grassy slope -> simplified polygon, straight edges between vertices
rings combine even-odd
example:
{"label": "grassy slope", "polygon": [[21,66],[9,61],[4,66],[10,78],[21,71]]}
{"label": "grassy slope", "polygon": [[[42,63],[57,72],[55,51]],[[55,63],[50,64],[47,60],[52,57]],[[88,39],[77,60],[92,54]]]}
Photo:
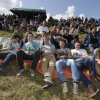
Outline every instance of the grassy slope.
{"label": "grassy slope", "polygon": [[[43,80],[43,75],[42,75],[38,72],[36,70],[36,76],[35,78],[31,78],[30,75],[29,71],[29,67],[27,67],[25,68],[25,72],[22,76],[18,77],[17,78],[16,74],[18,70],[18,66],[17,63],[10,63],[7,67],[4,72],[0,72],[0,100],[100,100],[100,91],[99,94],[97,96],[91,99],[89,96],[88,91],[88,90],[80,81],[79,86],[80,94],[78,95],[73,95],[72,92],[72,88],[73,90],[72,85],[73,87],[72,82],[72,80],[69,80],[68,82],[69,92],[65,94],[62,93],[62,88],[61,83],[59,79],[53,79],[54,83],[52,87],[46,90],[43,90],[42,87],[44,83]],[[12,32],[8,32],[0,31],[0,36],[3,36],[8,37],[12,36],[13,33]],[[84,35],[79,36],[83,39],[85,35]],[[96,87],[100,88],[100,86],[98,86]]]}

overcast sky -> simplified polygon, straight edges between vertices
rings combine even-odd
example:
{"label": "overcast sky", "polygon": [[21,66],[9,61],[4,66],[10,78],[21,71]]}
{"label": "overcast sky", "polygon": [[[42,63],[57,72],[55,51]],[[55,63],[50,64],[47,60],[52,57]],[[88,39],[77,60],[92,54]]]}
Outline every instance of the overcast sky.
{"label": "overcast sky", "polygon": [[99,11],[100,5],[100,0],[0,0],[0,11],[1,15],[3,13],[9,13],[9,9],[14,8],[18,7],[17,8],[21,7],[24,8],[39,9],[46,9],[47,16],[50,17],[48,16],[53,16],[53,17],[58,19],[63,18],[67,18],[72,16],[76,17],[77,16],[82,16],[90,18],[91,17],[96,18],[100,18],[100,9]]}

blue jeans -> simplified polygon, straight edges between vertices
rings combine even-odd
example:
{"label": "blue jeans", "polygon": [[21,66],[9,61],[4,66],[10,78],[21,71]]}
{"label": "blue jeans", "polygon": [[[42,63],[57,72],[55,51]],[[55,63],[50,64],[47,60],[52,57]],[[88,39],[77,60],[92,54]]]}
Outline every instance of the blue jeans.
{"label": "blue jeans", "polygon": [[65,77],[62,69],[64,68],[62,67],[71,67],[72,74],[73,82],[78,82],[79,78],[79,76],[76,64],[74,60],[72,59],[61,59],[57,61],[56,64],[56,69],[60,77],[60,80],[63,82],[67,81],[67,78]]}
{"label": "blue jeans", "polygon": [[79,71],[80,79],[84,84],[85,86],[89,88],[89,87],[93,86],[92,82],[88,79],[82,71],[84,70],[82,69],[89,69],[90,75],[92,76],[96,76],[95,65],[95,60],[93,56],[88,56],[90,57],[77,61],[76,64],[77,66]]}
{"label": "blue jeans", "polygon": [[92,53],[94,50],[94,49],[99,47],[100,43],[95,43],[97,44],[89,44],[89,48],[91,51]]}
{"label": "blue jeans", "polygon": [[11,60],[15,60],[16,59],[16,55],[11,53],[0,52],[0,59],[5,60],[1,63],[0,68],[5,69],[7,65],[8,65]]}

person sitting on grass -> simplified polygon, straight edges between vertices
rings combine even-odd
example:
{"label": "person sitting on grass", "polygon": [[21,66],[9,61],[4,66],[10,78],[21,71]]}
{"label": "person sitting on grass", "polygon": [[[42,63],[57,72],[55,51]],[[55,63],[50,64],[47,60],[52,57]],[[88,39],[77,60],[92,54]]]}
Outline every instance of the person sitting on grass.
{"label": "person sitting on grass", "polygon": [[100,46],[99,44],[99,48],[96,48],[93,53],[94,58],[95,56],[96,65],[95,66],[96,70],[96,74],[100,77]]}
{"label": "person sitting on grass", "polygon": [[92,83],[85,75],[82,71],[84,70],[82,69],[89,69],[90,74],[92,79],[94,79],[96,82],[97,83],[99,84],[100,83],[97,77],[96,78],[95,64],[95,60],[93,56],[89,56],[86,51],[87,50],[83,49],[80,48],[81,44],[79,41],[76,41],[74,47],[75,45],[75,49],[72,49],[71,51],[72,55],[75,60],[78,70],[80,78],[80,80],[84,83],[87,88],[89,88],[90,96],[92,97],[96,95],[99,90],[99,89],[96,88]]}
{"label": "person sitting on grass", "polygon": [[15,29],[17,30],[14,31],[14,35],[18,35],[20,38],[19,42],[21,47],[23,46],[23,41],[24,35],[19,26],[18,25]]}
{"label": "person sitting on grass", "polygon": [[62,83],[63,88],[63,92],[65,93],[68,92],[67,81],[68,81],[64,75],[64,73],[62,69],[65,67],[71,67],[73,82],[73,93],[75,94],[79,94],[78,88],[78,84],[79,76],[76,64],[74,60],[75,59],[71,59],[72,57],[71,52],[69,48],[65,48],[65,44],[64,40],[60,40],[59,43],[60,49],[57,49],[56,54],[57,52],[57,58],[59,59],[56,63],[56,69],[59,75],[60,79],[63,84]]}
{"label": "person sitting on grass", "polygon": [[24,60],[31,60],[32,61],[32,65],[30,71],[32,77],[34,77],[35,73],[34,70],[35,72],[36,67],[41,55],[41,53],[39,49],[39,44],[38,43],[33,41],[33,36],[32,32],[29,32],[27,35],[28,42],[23,45],[23,49],[18,51],[17,54],[18,63],[19,67],[19,72],[18,70],[17,76],[20,76],[24,71],[24,65],[23,64]]}
{"label": "person sitting on grass", "polygon": [[16,35],[14,35],[11,39],[11,41],[5,41],[3,44],[3,48],[0,50],[4,52],[0,52],[0,59],[4,60],[3,61],[0,65],[0,71],[3,71],[9,63],[11,60],[15,60],[16,58],[17,53],[16,55],[16,53],[18,48],[20,48],[20,44],[18,42],[20,38],[21,37],[19,37]]}
{"label": "person sitting on grass", "polygon": [[43,72],[45,85],[42,87],[44,89],[49,87],[53,84],[52,80],[52,76],[54,69],[56,60],[54,55],[55,51],[55,46],[53,44],[49,44],[49,37],[45,37],[43,38],[44,42],[44,46],[41,48],[43,52],[43,53],[42,57],[43,55],[42,60],[42,70]]}
{"label": "person sitting on grass", "polygon": [[86,38],[83,40],[82,45],[90,47],[89,48],[91,53],[92,51],[93,53],[94,49],[98,48],[100,44],[100,39],[99,41],[100,37],[100,36],[97,32],[97,31],[96,27],[93,27],[92,30],[92,32],[87,34]]}

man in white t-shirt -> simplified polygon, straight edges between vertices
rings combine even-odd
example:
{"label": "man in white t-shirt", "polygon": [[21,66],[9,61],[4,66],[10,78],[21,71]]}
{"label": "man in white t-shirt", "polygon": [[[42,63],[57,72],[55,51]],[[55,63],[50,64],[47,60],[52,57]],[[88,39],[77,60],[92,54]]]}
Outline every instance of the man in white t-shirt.
{"label": "man in white t-shirt", "polygon": [[46,25],[46,21],[43,21],[43,22],[42,26],[39,26],[37,30],[37,34],[40,34],[41,36],[42,32],[43,31],[44,31],[48,34],[49,33],[49,29]]}
{"label": "man in white t-shirt", "polygon": [[14,35],[11,40],[12,41],[5,41],[3,44],[3,48],[4,49],[0,50],[5,52],[0,52],[0,59],[1,59],[5,60],[1,63],[0,68],[1,71],[4,70],[11,60],[15,60],[16,58],[16,53],[18,48],[20,48],[20,43],[19,45],[18,41],[20,38],[16,35]]}
{"label": "man in white t-shirt", "polygon": [[88,68],[90,72],[91,78],[92,78],[99,84],[98,80],[96,76],[95,65],[95,60],[93,56],[89,56],[86,50],[85,49],[81,49],[80,47],[81,45],[79,41],[76,41],[74,47],[75,45],[75,49],[72,49],[71,51],[72,55],[76,62],[77,67],[79,71],[80,76],[80,80],[84,83],[87,88],[89,88],[89,90],[91,97],[92,97],[97,94],[97,93],[99,90],[100,89],[96,89],[96,88],[92,83],[84,74],[82,71],[84,69]]}

